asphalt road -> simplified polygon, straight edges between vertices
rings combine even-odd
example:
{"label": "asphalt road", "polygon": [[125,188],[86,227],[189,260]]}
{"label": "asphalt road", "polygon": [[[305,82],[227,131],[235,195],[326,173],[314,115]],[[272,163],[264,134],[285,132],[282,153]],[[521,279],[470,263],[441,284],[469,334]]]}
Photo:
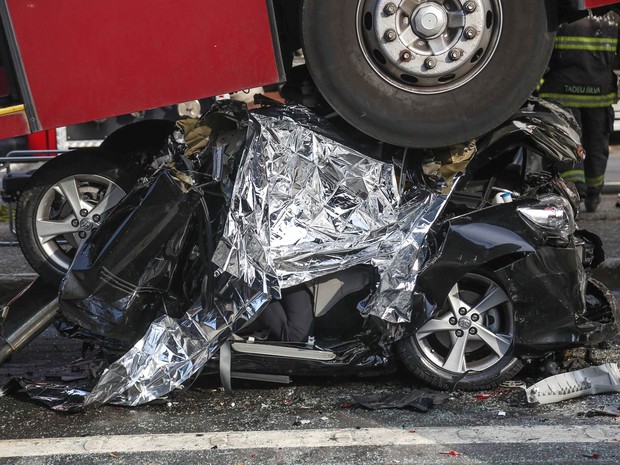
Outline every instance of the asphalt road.
{"label": "asphalt road", "polygon": [[[545,464],[620,463],[620,422],[612,417],[591,415],[601,405],[620,405],[620,393],[582,398],[553,405],[532,407],[524,402],[523,392],[517,388],[501,388],[485,393],[447,393],[447,401],[426,413],[403,410],[367,410],[354,405],[353,395],[406,393],[421,385],[401,374],[386,377],[366,379],[299,379],[292,385],[279,386],[245,382],[234,384],[235,392],[232,397],[220,389],[216,378],[204,377],[183,396],[171,401],[137,408],[98,407],[73,415],[60,414],[23,400],[10,397],[0,399],[0,464],[154,463],[273,464],[390,464],[422,463],[499,464]],[[82,353],[79,342],[59,338],[50,329],[0,369],[0,381],[21,375],[57,384],[64,377],[85,377],[92,352]],[[618,346],[611,349],[592,351],[589,356],[598,364],[618,359]],[[584,352],[565,353],[565,366],[583,367]],[[531,368],[518,377],[529,385],[542,375]],[[72,384],[79,387],[83,380]],[[460,455],[448,455],[451,450]]]}
{"label": "asphalt road", "polygon": [[[398,374],[386,377],[365,379],[297,379],[294,384],[282,386],[243,382],[236,383],[233,397],[222,391],[216,377],[204,377],[182,396],[170,401],[136,408],[98,407],[73,415],[59,414],[21,399],[10,397],[0,398],[0,464],[101,463],[105,464],[202,463],[225,464],[390,464],[394,463],[463,464],[545,464],[620,463],[620,423],[615,417],[593,416],[592,412],[603,405],[620,406],[620,393],[587,397],[552,405],[533,407],[525,404],[523,391],[517,388],[501,388],[485,393],[447,393],[447,401],[426,413],[404,410],[366,410],[354,404],[353,395],[407,393],[411,388],[424,388],[406,375]],[[88,375],[89,362],[97,357],[90,351],[83,352],[80,342],[58,338],[53,330],[49,330],[0,369],[0,384],[16,375],[78,387],[87,382],[78,378]],[[592,351],[587,355],[597,364],[618,360],[620,346],[614,345],[609,349]],[[584,351],[572,351],[563,355],[564,367],[582,368],[586,355]],[[540,371],[531,367],[519,376],[518,380],[530,385],[542,376]],[[74,382],[61,381],[67,377],[79,379]],[[447,455],[452,450],[460,455]]]}
{"label": "asphalt road", "polygon": [[[395,375],[366,379],[296,379],[293,385],[275,385],[236,382],[234,396],[226,394],[215,377],[204,377],[182,396],[172,400],[137,408],[97,407],[72,415],[60,414],[22,399],[10,397],[0,398],[0,464],[74,464],[91,463],[114,464],[194,463],[233,464],[399,464],[416,463],[439,464],[549,464],[620,463],[620,420],[610,416],[596,416],[592,412],[601,406],[620,406],[620,393],[586,397],[547,406],[530,406],[525,403],[522,389],[504,387],[485,393],[447,393],[447,401],[426,413],[403,410],[366,410],[354,404],[353,396],[363,394],[398,394],[425,387],[399,372]],[[81,342],[58,337],[51,328],[0,368],[0,386],[15,376],[79,387],[87,385],[90,368],[97,360],[97,353],[83,348]],[[606,194],[598,213],[581,215],[580,226],[595,231],[603,237],[608,256],[607,264],[596,275],[615,289],[620,289],[620,236],[617,232],[620,209],[616,207],[617,194]],[[16,247],[0,247],[0,300],[5,301],[34,275]],[[620,361],[620,344],[618,340],[607,349],[562,353],[564,369],[576,369],[586,366],[586,358],[595,364]],[[532,365],[516,379],[529,385],[547,375]],[[0,224],[0,242],[11,239],[6,224]]]}

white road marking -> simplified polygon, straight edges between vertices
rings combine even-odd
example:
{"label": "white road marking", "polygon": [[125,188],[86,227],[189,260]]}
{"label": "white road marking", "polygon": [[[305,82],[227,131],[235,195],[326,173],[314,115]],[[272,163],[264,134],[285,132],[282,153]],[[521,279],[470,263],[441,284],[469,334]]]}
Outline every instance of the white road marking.
{"label": "white road marking", "polygon": [[323,430],[298,430],[215,432],[175,434],[129,435],[4,440],[0,440],[0,457],[60,456],[86,454],[131,453],[184,451],[202,451],[214,448],[228,450],[240,449],[303,448],[362,446],[414,446],[435,445],[456,446],[464,444],[496,444],[591,443],[620,441],[620,426],[587,426],[565,425],[561,426],[523,426],[441,427],[418,428],[412,431],[400,429],[378,428]]}

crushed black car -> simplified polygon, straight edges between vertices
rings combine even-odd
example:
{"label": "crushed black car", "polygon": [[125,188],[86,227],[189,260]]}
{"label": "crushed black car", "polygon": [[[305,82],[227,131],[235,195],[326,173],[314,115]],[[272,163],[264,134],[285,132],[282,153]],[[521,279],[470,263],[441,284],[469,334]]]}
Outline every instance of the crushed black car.
{"label": "crushed black car", "polygon": [[[618,335],[619,306],[609,291],[586,273],[605,259],[600,238],[577,227],[579,198],[558,176],[555,164],[582,158],[577,125],[567,111],[541,100],[532,100],[507,122],[475,143],[414,157],[406,149],[361,143],[301,107],[276,106],[249,112],[240,104],[219,104],[199,120],[180,122],[156,160],[154,171],[112,210],[80,248],[62,284],[59,301],[61,317],[76,326],[75,334],[97,341],[116,357],[84,403],[142,404],[179,389],[201,370],[218,370],[227,388],[232,377],[284,382],[289,376],[385,373],[396,369],[399,361],[417,377],[435,388],[477,390],[496,386],[518,374],[524,359],[569,347],[596,344]],[[270,332],[264,316],[281,310],[284,333]]]}

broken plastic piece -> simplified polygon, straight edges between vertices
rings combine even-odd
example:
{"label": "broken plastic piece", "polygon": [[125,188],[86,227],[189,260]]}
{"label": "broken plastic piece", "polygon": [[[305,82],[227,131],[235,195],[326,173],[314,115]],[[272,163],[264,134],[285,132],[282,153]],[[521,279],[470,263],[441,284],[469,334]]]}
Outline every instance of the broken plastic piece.
{"label": "broken plastic piece", "polygon": [[526,389],[527,399],[529,403],[541,404],[550,404],[583,396],[616,392],[620,392],[620,371],[616,363],[609,363],[600,366],[588,368],[576,371],[553,376],[543,380]]}

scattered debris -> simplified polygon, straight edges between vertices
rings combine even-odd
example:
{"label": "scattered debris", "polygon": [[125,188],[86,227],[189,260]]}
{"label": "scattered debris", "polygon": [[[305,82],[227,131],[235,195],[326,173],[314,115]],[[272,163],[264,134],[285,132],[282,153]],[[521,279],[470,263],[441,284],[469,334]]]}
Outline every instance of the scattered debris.
{"label": "scattered debris", "polygon": [[589,412],[588,411],[588,416],[594,416],[598,415],[607,416],[612,416],[617,418],[620,417],[620,405],[616,406],[602,406]]}
{"label": "scattered debris", "polygon": [[494,394],[490,392],[481,392],[476,394],[476,400],[480,401],[489,399],[490,398],[494,397]]}
{"label": "scattered debris", "polygon": [[371,410],[396,408],[400,409],[405,408],[423,412],[427,412],[435,407],[435,405],[440,405],[448,399],[448,394],[437,392],[429,392],[421,390],[413,390],[404,394],[377,394],[354,396],[354,400],[359,404]]}
{"label": "scattered debris", "polygon": [[293,422],[293,426],[299,426],[306,425],[311,423],[311,420],[307,419],[299,419],[299,417]]}
{"label": "scattered debris", "polygon": [[616,392],[620,392],[620,371],[616,363],[609,363],[595,367],[591,367],[576,371],[553,376],[539,382],[526,389],[527,399],[529,403],[538,404],[546,404],[553,403],[588,395]]}

